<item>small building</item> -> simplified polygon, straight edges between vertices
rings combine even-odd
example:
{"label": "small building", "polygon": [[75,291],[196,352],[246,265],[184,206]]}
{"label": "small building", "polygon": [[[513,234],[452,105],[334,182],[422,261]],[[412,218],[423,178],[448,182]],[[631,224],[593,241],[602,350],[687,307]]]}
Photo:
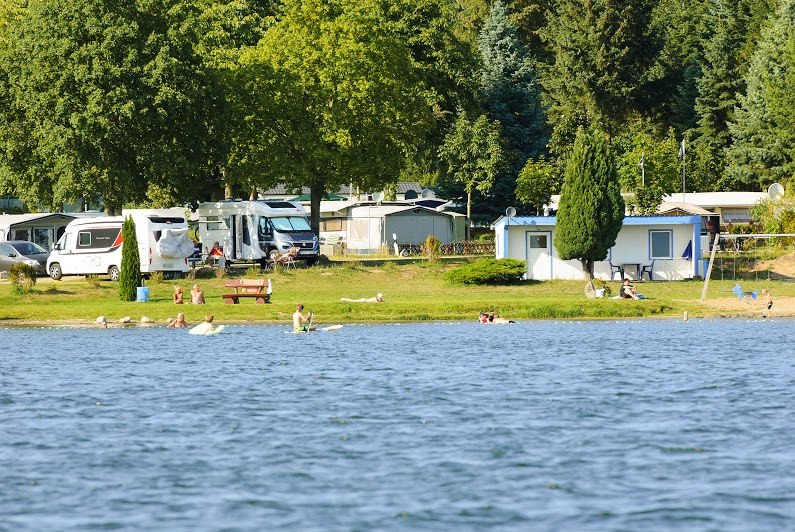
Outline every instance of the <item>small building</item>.
{"label": "small building", "polygon": [[358,253],[373,253],[387,247],[391,250],[395,241],[404,244],[421,244],[430,235],[434,235],[442,244],[465,240],[465,216],[457,213],[445,212],[423,206],[402,202],[322,201],[320,207],[320,240],[330,240],[341,241],[349,252]]}
{"label": "small building", "polygon": [[47,250],[51,250],[51,245],[55,243],[65,231],[66,225],[77,217],[73,214],[59,213],[29,213],[27,214],[6,214],[0,215],[0,241],[23,240],[34,242]]}
{"label": "small building", "polygon": [[[642,270],[651,271],[653,280],[673,280],[690,279],[700,275],[698,259],[701,255],[701,215],[686,216],[626,216],[614,247],[610,249],[606,260],[595,263],[594,272],[595,277],[608,280],[623,276],[639,280]],[[562,279],[576,280],[585,278],[580,260],[561,260],[553,243],[556,233],[556,217],[501,217],[494,223],[496,251],[496,258],[512,258],[526,261],[527,269],[526,278],[539,280]]]}
{"label": "small building", "polygon": [[768,192],[693,192],[691,193],[676,193],[663,197],[663,203],[685,203],[697,206],[720,216],[720,223],[723,227],[727,224],[747,224],[752,221],[751,212],[752,207],[763,200],[772,198]]}

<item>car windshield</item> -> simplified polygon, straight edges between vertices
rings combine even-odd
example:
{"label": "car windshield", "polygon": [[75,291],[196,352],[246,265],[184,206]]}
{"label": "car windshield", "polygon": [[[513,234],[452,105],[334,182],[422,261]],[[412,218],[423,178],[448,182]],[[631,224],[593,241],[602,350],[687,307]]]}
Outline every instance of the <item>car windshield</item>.
{"label": "car windshield", "polygon": [[311,231],[310,225],[305,217],[273,217],[271,221],[276,231],[283,232],[306,231]]}
{"label": "car windshield", "polygon": [[18,243],[11,244],[20,254],[25,255],[29,255],[47,253],[47,251],[40,246],[34,243],[30,242],[22,242]]}

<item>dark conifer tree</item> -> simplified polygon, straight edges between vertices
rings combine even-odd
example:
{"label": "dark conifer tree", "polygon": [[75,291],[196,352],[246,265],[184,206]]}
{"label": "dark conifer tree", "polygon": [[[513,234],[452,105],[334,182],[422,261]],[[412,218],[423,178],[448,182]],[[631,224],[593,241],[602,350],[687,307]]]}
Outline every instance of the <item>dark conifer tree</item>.
{"label": "dark conifer tree", "polygon": [[135,301],[137,296],[137,288],[141,282],[140,259],[137,239],[135,229],[135,224],[131,217],[127,217],[123,223],[122,232],[122,238],[123,242],[121,267],[119,281],[119,296],[121,301]]}
{"label": "dark conifer tree", "polygon": [[589,280],[593,276],[594,262],[606,259],[609,248],[613,247],[623,222],[625,205],[621,195],[613,157],[603,133],[598,131],[588,132],[581,128],[577,132],[573,150],[568,158],[564,174],[564,181],[557,213],[556,232],[554,243],[560,258],[564,260],[579,259]]}

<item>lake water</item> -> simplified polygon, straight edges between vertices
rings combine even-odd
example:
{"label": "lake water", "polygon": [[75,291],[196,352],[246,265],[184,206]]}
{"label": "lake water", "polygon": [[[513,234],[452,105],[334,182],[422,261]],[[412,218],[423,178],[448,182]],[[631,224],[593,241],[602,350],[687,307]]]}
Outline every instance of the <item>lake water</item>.
{"label": "lake water", "polygon": [[511,325],[443,324],[347,325],[339,332],[291,335],[284,326],[232,326],[218,336],[198,337],[163,327],[114,329],[0,329],[0,530],[522,530],[779,530],[795,528],[795,392],[795,355],[790,344],[795,320],[734,320],[562,322],[524,322]]}

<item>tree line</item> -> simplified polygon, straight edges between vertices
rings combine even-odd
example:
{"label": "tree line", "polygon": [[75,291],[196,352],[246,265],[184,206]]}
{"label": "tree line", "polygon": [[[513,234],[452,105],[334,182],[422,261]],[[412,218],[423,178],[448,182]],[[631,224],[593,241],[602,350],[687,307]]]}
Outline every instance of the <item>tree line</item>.
{"label": "tree line", "polygon": [[319,202],[323,194],[349,182],[363,190],[382,190],[403,179],[439,188],[442,196],[465,199],[474,220],[490,221],[513,205],[521,213],[534,213],[563,187],[563,176],[578,130],[598,131],[612,155],[621,190],[634,193],[628,207],[638,213],[653,212],[664,194],[680,190],[760,190],[774,182],[791,183],[795,161],[795,107],[791,81],[795,78],[795,0],[523,0],[131,0],[0,0],[0,192],[52,210],[81,198],[101,198],[106,212],[117,212],[125,205],[166,206],[222,197],[245,197],[278,184],[311,190],[314,229],[318,227]]}

